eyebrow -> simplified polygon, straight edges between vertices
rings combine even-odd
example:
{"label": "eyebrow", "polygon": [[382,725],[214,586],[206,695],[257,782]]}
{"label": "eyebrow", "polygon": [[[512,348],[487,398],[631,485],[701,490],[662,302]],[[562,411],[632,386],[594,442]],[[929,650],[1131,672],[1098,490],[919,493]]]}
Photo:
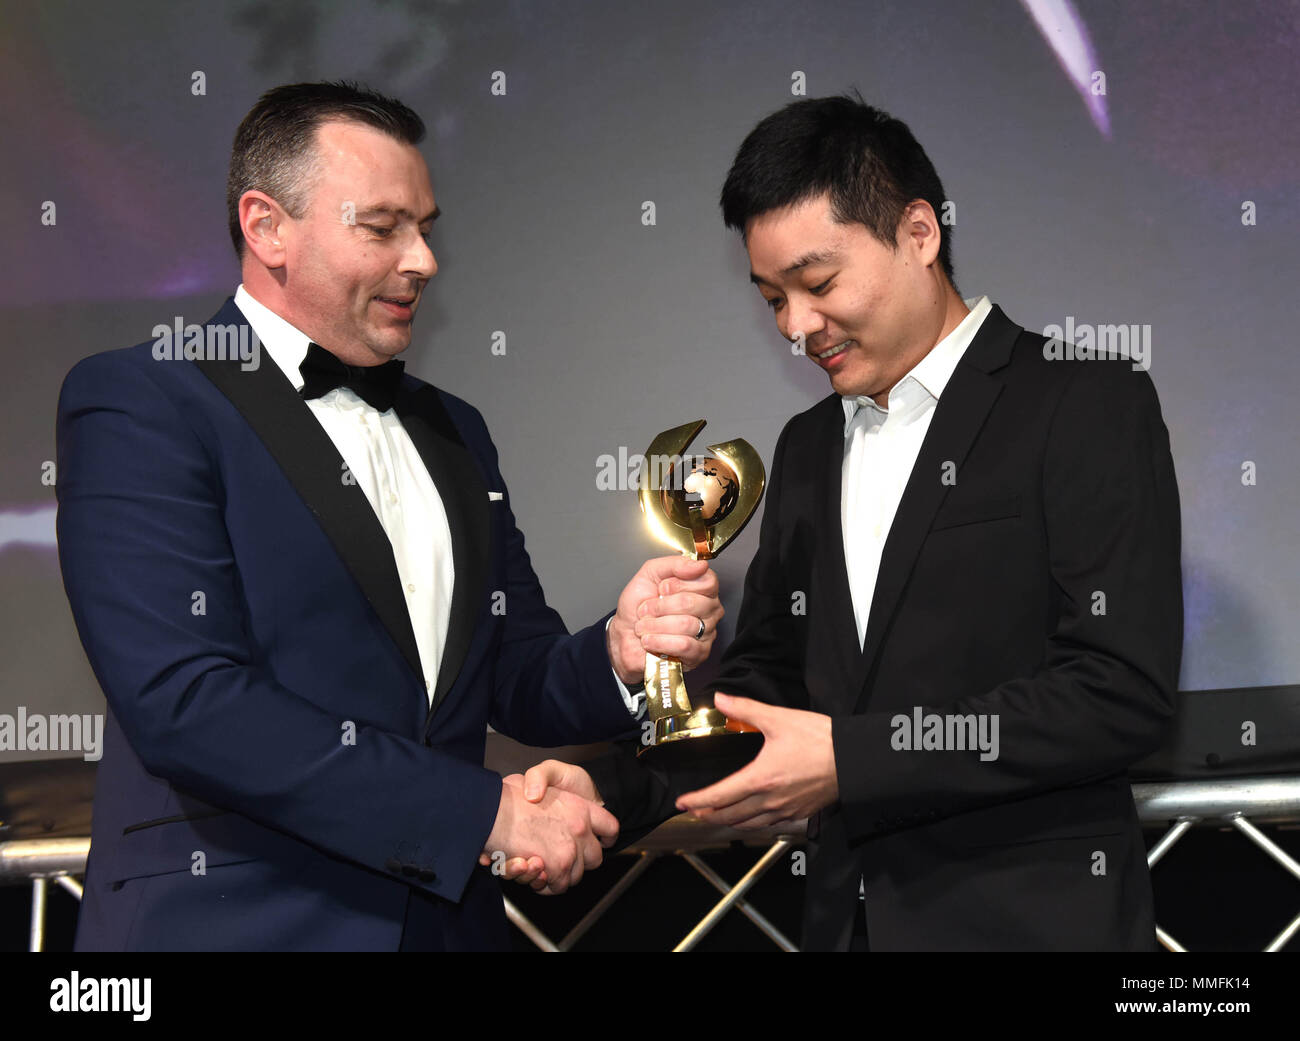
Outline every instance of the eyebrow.
{"label": "eyebrow", "polygon": [[358,214],[358,218],[368,218],[378,216],[390,216],[413,221],[419,224],[429,223],[437,219],[441,214],[440,208],[436,205],[430,213],[421,218],[417,218],[413,212],[404,208],[384,205],[370,207]]}
{"label": "eyebrow", "polygon": [[[835,250],[824,250],[806,253],[779,273],[783,276],[788,276],[806,267],[833,263],[839,261],[839,252]],[[759,285],[768,285],[767,281],[751,271],[749,276],[752,284]]]}

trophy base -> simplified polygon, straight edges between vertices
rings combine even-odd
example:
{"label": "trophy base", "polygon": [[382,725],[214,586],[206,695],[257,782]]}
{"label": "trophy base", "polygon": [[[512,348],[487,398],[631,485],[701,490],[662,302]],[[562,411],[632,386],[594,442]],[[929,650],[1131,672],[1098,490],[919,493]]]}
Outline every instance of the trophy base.
{"label": "trophy base", "polygon": [[638,758],[650,766],[672,771],[675,785],[687,785],[694,788],[714,783],[748,764],[758,753],[764,741],[762,733],[756,730],[742,730],[717,709],[708,707],[685,714],[656,719],[654,739],[638,751]]}

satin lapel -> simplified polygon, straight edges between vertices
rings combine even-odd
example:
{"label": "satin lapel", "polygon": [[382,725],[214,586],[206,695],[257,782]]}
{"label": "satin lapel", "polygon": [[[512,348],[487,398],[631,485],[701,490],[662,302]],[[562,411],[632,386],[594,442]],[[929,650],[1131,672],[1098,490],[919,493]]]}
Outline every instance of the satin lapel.
{"label": "satin lapel", "polygon": [[472,456],[458,433],[435,388],[407,377],[400,387],[394,407],[438,490],[450,528],[455,575],[448,632],[425,730],[463,667],[482,605],[489,561],[490,520],[486,486]]}
{"label": "satin lapel", "polygon": [[1002,381],[989,374],[1006,363],[1020,329],[995,306],[986,318],[943,391],[910,476],[884,546],[854,687],[857,696],[854,711],[863,711],[867,682],[898,604],[935,515],[948,494],[950,485],[941,479],[949,463],[959,481],[962,464],[1002,388]]}
{"label": "satin lapel", "polygon": [[[233,404],[278,463],[284,474],[317,520],[417,678],[422,675],[418,650],[389,539],[360,486],[343,482],[344,461],[326,433],[270,355],[263,351],[259,367],[245,371],[239,361],[194,360],[201,371]],[[230,301],[209,324],[240,325],[247,323],[238,308]]]}

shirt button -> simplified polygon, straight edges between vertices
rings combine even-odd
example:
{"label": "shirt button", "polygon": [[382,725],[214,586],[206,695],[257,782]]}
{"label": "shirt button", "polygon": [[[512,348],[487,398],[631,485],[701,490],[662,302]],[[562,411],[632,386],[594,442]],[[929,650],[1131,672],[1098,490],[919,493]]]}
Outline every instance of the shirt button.
{"label": "shirt button", "polygon": [[415,587],[413,583],[408,583],[407,588],[408,592],[415,592]]}
{"label": "shirt button", "polygon": [[398,502],[398,498],[395,494],[391,494],[389,500],[391,504],[395,504]]}

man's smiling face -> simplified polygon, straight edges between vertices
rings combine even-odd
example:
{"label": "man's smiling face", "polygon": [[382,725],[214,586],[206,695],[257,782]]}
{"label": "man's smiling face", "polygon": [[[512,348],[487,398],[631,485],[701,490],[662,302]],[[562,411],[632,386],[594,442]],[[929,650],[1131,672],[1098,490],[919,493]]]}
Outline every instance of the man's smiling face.
{"label": "man's smiling face", "polygon": [[380,364],[410,345],[412,323],[422,290],[438,268],[427,241],[437,211],[427,167],[418,149],[365,124],[336,121],[323,124],[317,130],[315,167],[309,202],[300,220],[287,219],[283,227],[286,263],[280,272],[287,311],[286,318],[331,351],[354,364]]}
{"label": "man's smiling face", "polygon": [[750,219],[745,230],[752,279],[773,311],[780,333],[792,342],[802,333],[807,356],[829,375],[834,392],[843,395],[871,395],[884,405],[888,392],[935,344],[934,306],[938,289],[927,265],[934,246],[927,253],[928,234],[918,236],[907,214],[900,226],[897,250],[891,250],[861,224],[834,221],[828,194]]}

